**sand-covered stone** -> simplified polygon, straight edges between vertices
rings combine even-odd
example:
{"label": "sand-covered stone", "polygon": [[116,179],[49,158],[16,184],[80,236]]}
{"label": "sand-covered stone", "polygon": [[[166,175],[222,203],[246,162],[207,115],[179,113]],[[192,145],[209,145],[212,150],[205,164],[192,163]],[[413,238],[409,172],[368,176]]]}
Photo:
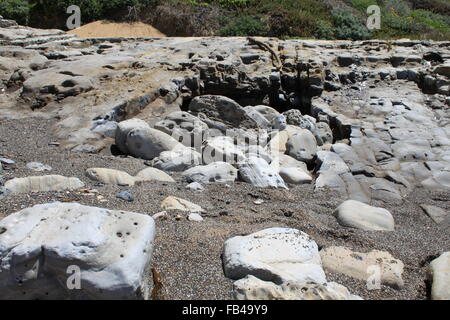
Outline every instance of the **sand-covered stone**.
{"label": "sand-covered stone", "polygon": [[73,177],[66,177],[58,175],[49,175],[45,176],[35,176],[23,178],[16,178],[9,180],[5,183],[5,189],[11,193],[16,194],[38,192],[61,191],[68,190],[75,190],[84,187],[84,183],[80,179]]}

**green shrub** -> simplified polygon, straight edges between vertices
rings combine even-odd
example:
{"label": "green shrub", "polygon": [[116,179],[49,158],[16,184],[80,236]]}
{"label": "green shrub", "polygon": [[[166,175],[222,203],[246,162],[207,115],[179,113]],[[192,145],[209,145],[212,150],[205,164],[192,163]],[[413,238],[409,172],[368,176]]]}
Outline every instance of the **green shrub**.
{"label": "green shrub", "polygon": [[30,10],[30,6],[27,0],[0,0],[0,15],[4,17],[4,18],[16,20],[19,24],[27,24]]}
{"label": "green shrub", "polygon": [[365,14],[367,13],[367,8],[372,5],[377,5],[377,1],[375,0],[351,0],[351,5],[356,9],[361,12]]}
{"label": "green shrub", "polygon": [[219,33],[220,36],[263,36],[267,34],[267,25],[263,22],[259,16],[242,16],[237,18],[225,27],[220,30]]}
{"label": "green shrub", "polygon": [[335,27],[335,31],[334,33],[336,38],[342,40],[363,40],[370,39],[371,33],[359,18],[353,15],[350,11],[344,10],[337,10],[332,13],[333,18]]}
{"label": "green shrub", "polygon": [[319,20],[317,23],[317,27],[316,32],[315,34],[316,38],[320,39],[333,40],[334,38],[334,28],[330,21]]}

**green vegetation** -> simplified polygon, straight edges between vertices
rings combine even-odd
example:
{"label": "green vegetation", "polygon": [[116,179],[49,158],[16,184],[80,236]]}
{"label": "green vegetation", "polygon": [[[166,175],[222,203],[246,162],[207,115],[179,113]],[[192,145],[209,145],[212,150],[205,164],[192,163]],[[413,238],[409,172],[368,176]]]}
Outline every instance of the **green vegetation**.
{"label": "green vegetation", "polygon": [[[347,39],[356,40],[373,38],[390,39],[404,37],[415,39],[423,39],[450,40],[450,1],[446,0],[106,0],[0,0],[0,15],[17,20],[19,23],[39,27],[63,28],[68,15],[64,12],[68,6],[74,4],[82,8],[82,22],[86,23],[100,19],[121,20],[146,19],[156,6],[170,6],[174,11],[195,13],[216,12],[214,16],[209,16],[210,21],[202,21],[203,24],[213,25],[215,34],[223,36],[274,36],[286,38],[298,38]],[[367,8],[373,4],[381,7],[381,29],[370,32],[366,26]],[[197,17],[203,14],[193,16]]]}

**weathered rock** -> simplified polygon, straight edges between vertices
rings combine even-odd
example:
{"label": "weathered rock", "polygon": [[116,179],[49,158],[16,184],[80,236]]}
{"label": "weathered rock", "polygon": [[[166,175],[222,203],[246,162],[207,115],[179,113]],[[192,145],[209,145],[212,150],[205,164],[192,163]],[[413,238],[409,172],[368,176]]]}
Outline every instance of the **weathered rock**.
{"label": "weathered rock", "polygon": [[438,224],[446,223],[446,224],[450,225],[450,217],[449,213],[445,210],[441,208],[429,205],[421,205],[421,206],[424,211],[432,220]]}
{"label": "weathered rock", "polygon": [[303,129],[300,133],[296,133],[289,138],[287,142],[287,153],[294,158],[302,162],[311,163],[315,157],[317,153],[317,144],[316,140],[314,136],[309,130]]}
{"label": "weathered rock", "polygon": [[225,162],[231,164],[236,164],[242,161],[246,158],[245,151],[241,146],[235,143],[231,137],[224,136],[220,136],[207,140],[205,147],[203,151],[203,164],[210,164],[216,162]]}
{"label": "weathered rock", "polygon": [[286,129],[287,125],[287,121],[285,116],[283,115],[278,115],[274,117],[272,121],[272,127],[273,129],[282,131]]}
{"label": "weathered rock", "polygon": [[307,171],[307,167],[306,163],[299,161],[288,155],[282,154],[283,153],[279,153],[277,154],[273,154],[272,157],[272,161],[270,164],[273,169],[277,171],[280,171],[285,168],[298,168]]}
{"label": "weathered rock", "polygon": [[268,106],[263,105],[253,106],[254,110],[255,110],[262,114],[270,123],[273,123],[273,121],[276,117],[280,115],[280,113],[276,110],[275,109]]}
{"label": "weathered rock", "polygon": [[197,192],[200,192],[204,190],[204,188],[201,183],[195,182],[194,182],[190,183],[190,184],[186,186],[186,189]]}
{"label": "weathered rock", "polygon": [[176,148],[175,150],[162,152],[157,158],[153,159],[151,163],[153,167],[165,171],[181,172],[194,167],[199,166],[202,162],[202,155],[194,150],[190,148]]}
{"label": "weathered rock", "polygon": [[322,284],[311,282],[302,283],[292,282],[284,283],[280,285],[270,282],[261,280],[251,275],[244,278],[233,283],[233,298],[236,300],[362,300],[360,297],[353,295],[343,286],[333,282]]}
{"label": "weathered rock", "polygon": [[168,115],[164,120],[155,124],[154,128],[163,132],[169,135],[186,146],[189,147],[201,146],[203,142],[204,138],[205,132],[208,128],[208,126],[198,118],[186,112],[178,111]]}
{"label": "weathered rock", "polygon": [[195,213],[193,213],[188,216],[188,220],[194,222],[200,222],[204,221],[203,217],[199,214]]}
{"label": "weathered rock", "polygon": [[116,197],[125,201],[132,202],[134,201],[134,197],[132,193],[128,190],[124,190],[116,194]]}
{"label": "weathered rock", "polygon": [[38,172],[51,171],[52,169],[52,167],[43,164],[38,162],[29,162],[31,163],[27,163],[27,165],[26,165],[28,169]]}
{"label": "weathered rock", "polygon": [[284,168],[279,173],[285,183],[292,184],[308,184],[312,182],[312,178],[310,174],[306,171],[300,168]]}
{"label": "weathered rock", "polygon": [[194,167],[185,171],[183,175],[189,182],[210,183],[221,183],[234,182],[237,178],[238,174],[238,170],[230,164],[223,162],[216,162],[208,165]]}
{"label": "weathered rock", "polygon": [[429,276],[432,281],[431,298],[434,300],[450,300],[450,252],[445,252],[438,258],[434,260],[430,263],[429,270]]}
{"label": "weathered rock", "polygon": [[104,168],[91,168],[86,171],[86,176],[92,180],[98,182],[105,184],[119,185],[126,186],[134,186],[135,182],[136,182],[136,178],[123,171],[116,170]]}
{"label": "weathered rock", "polygon": [[269,187],[278,188],[283,188],[288,189],[281,177],[264,159],[252,156],[247,159],[239,164],[239,175],[242,180],[253,185],[257,187],[265,188]]}
{"label": "weathered rock", "polygon": [[160,155],[162,152],[174,150],[176,147],[181,148],[182,145],[176,140],[172,137],[161,131],[155,129],[142,127],[143,128],[135,128],[130,131],[127,137],[126,146],[130,154],[135,157],[140,158],[147,160],[152,160]]}
{"label": "weathered rock", "polygon": [[173,178],[166,173],[158,169],[154,168],[146,168],[138,173],[135,177],[136,182],[147,182],[154,181],[167,182],[174,183],[175,181]]}
{"label": "weathered rock", "polygon": [[189,111],[198,116],[200,113],[213,120],[217,120],[229,124],[234,127],[241,127],[252,128],[257,126],[254,120],[249,117],[243,107],[242,107],[232,99],[222,96],[214,95],[205,95],[194,98],[189,105]]}
{"label": "weathered rock", "polygon": [[317,244],[306,234],[298,230],[281,228],[268,229],[246,236],[233,237],[225,242],[223,257],[224,272],[227,277],[236,280],[244,278],[250,274],[262,280],[271,281],[277,284],[290,281],[297,281],[301,282],[314,281],[320,284],[326,283],[326,278],[321,266],[321,262]]}
{"label": "weathered rock", "polygon": [[41,176],[21,178],[17,178],[10,180],[5,183],[5,189],[7,189],[9,193],[16,194],[38,192],[60,191],[69,190],[75,190],[84,187],[84,183],[77,178],[73,177],[70,178],[57,175],[50,175],[46,176]]}
{"label": "weathered rock", "polygon": [[343,226],[372,231],[394,231],[395,227],[394,219],[388,210],[381,208],[373,207],[361,202],[353,200],[348,200],[341,204],[337,209],[334,214],[338,221]]}
{"label": "weathered rock", "polygon": [[[154,220],[148,215],[83,206],[75,203],[51,203],[28,208],[13,214],[0,221],[0,288],[0,299],[27,299],[31,300],[52,299],[140,299],[149,297],[149,270],[155,234]],[[70,290],[67,284],[76,285],[73,277],[79,272],[81,290]]]}
{"label": "weathered rock", "polygon": [[201,207],[193,203],[183,199],[171,196],[171,197],[166,198],[161,204],[161,208],[166,211],[175,210],[190,212],[195,213],[201,213],[206,211]]}
{"label": "weathered rock", "polygon": [[372,275],[380,275],[379,284],[390,286],[396,289],[400,289],[405,285],[402,277],[404,266],[403,262],[395,258],[387,252],[375,250],[367,253],[353,252],[352,250],[342,247],[329,247],[320,251],[323,267],[327,271],[334,273],[341,273],[353,278],[365,281],[369,281]]}
{"label": "weathered rock", "polygon": [[120,151],[126,154],[129,154],[129,150],[126,144],[129,133],[133,130],[139,128],[150,128],[150,127],[145,121],[135,118],[128,120],[119,123],[116,130],[115,142]]}

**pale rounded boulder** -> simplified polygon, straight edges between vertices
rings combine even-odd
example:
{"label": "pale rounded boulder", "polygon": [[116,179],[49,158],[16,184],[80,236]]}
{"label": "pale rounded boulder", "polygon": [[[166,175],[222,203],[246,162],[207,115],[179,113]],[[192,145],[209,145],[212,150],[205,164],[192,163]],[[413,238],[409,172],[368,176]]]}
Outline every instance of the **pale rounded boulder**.
{"label": "pale rounded boulder", "polygon": [[128,134],[126,142],[126,146],[130,154],[135,157],[140,158],[147,160],[151,160],[159,156],[163,152],[172,150],[179,145],[183,146],[179,142],[172,137],[165,133],[161,131],[152,128],[142,127],[133,129]]}
{"label": "pale rounded boulder", "polygon": [[269,281],[279,284],[289,281],[313,281],[321,284],[326,283],[326,277],[321,265],[321,261],[317,244],[306,234],[296,229],[280,228],[271,228],[246,236],[240,236],[232,238],[226,241],[224,246],[223,261],[225,275],[229,278],[235,280],[242,279],[249,275],[252,275],[262,280]]}
{"label": "pale rounded boulder", "polygon": [[294,158],[300,161],[308,163],[312,162],[316,156],[317,152],[317,143],[315,138],[313,134],[308,130],[302,128],[301,132],[295,134],[290,137],[287,142],[287,153]]}
{"label": "pale rounded boulder", "polygon": [[341,204],[334,213],[337,220],[342,226],[355,228],[370,231],[394,231],[395,227],[394,219],[391,213],[385,209],[371,206],[361,202],[353,200],[348,200]]}
{"label": "pale rounded boulder", "polygon": [[67,190],[75,190],[84,187],[84,183],[77,178],[73,177],[67,177],[56,175],[49,175],[45,176],[38,176],[22,178],[18,178],[12,179],[6,182],[4,187],[9,193],[14,194],[18,194],[38,192],[62,191]]}
{"label": "pale rounded boulder", "polygon": [[238,170],[228,163],[222,162],[217,162],[204,166],[198,166],[187,170],[183,173],[183,177],[190,182],[209,183],[221,183],[234,182],[237,178],[238,174]]}
{"label": "pale rounded boulder", "polygon": [[126,154],[129,154],[129,151],[126,145],[128,135],[133,129],[140,128],[150,128],[149,124],[142,120],[134,118],[129,120],[123,121],[119,123],[116,130],[115,139],[116,144],[120,151]]}
{"label": "pale rounded boulder", "polygon": [[76,203],[49,203],[28,208],[13,214],[0,221],[0,300],[42,300],[46,299],[57,300],[74,299],[117,300],[147,299],[149,295],[149,278],[155,231],[155,223],[151,217],[136,213],[84,206]]}
{"label": "pale rounded boulder", "polygon": [[242,180],[253,185],[257,187],[266,188],[270,187],[277,188],[281,188],[288,189],[281,177],[264,159],[252,156],[247,159],[239,164],[239,175]]}
{"label": "pale rounded boulder", "polygon": [[161,204],[161,208],[166,211],[175,210],[188,212],[195,213],[204,213],[205,211],[202,207],[191,202],[180,198],[170,196],[165,199]]}
{"label": "pale rounded boulder", "polygon": [[308,184],[312,182],[312,178],[310,174],[306,171],[300,168],[285,168],[280,171],[280,175],[286,183],[299,185],[300,184]]}
{"label": "pale rounded boulder", "polygon": [[403,262],[393,257],[390,253],[376,250],[367,253],[353,252],[352,250],[342,247],[329,247],[320,251],[323,266],[326,271],[337,273],[341,273],[353,278],[365,281],[368,281],[371,275],[375,274],[379,274],[380,285],[386,285],[396,289],[400,289],[404,286],[404,282],[402,276],[404,268]]}
{"label": "pale rounded boulder", "polygon": [[136,182],[147,182],[154,181],[167,182],[174,183],[175,181],[171,176],[164,172],[158,169],[154,168],[146,168],[138,173],[135,177]]}
{"label": "pale rounded boulder", "polygon": [[134,177],[123,171],[116,170],[112,169],[102,168],[91,168],[86,171],[86,176],[92,180],[98,182],[105,184],[119,185],[128,186],[134,186],[136,181],[135,177]]}

